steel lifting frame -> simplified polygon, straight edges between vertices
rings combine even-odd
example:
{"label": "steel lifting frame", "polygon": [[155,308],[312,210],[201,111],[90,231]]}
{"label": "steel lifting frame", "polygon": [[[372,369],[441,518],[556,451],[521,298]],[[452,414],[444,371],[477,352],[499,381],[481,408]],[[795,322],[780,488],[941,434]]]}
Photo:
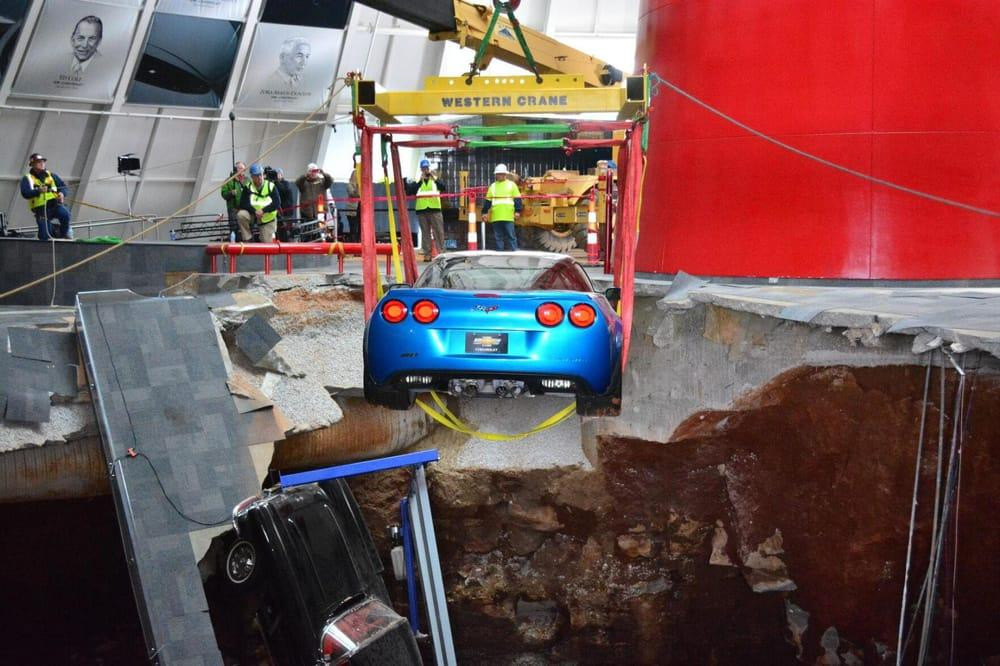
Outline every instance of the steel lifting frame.
{"label": "steel lifting frame", "polygon": [[[425,466],[440,459],[438,450],[432,449],[279,476],[281,487],[289,487],[407,467],[413,472],[409,495],[402,501],[404,542],[409,546],[407,561],[410,565],[410,550],[416,556],[430,628],[436,664],[440,666],[453,666],[457,664],[441,569],[427,488]],[[412,567],[407,566],[407,582],[411,626],[416,634],[417,628],[416,590]]]}
{"label": "steel lifting frame", "polygon": [[627,77],[626,83],[599,88],[587,87],[583,76],[571,74],[551,74],[542,76],[538,83],[533,76],[512,75],[502,76],[480,76],[467,85],[464,77],[426,77],[423,91],[377,91],[373,80],[358,80],[358,106],[385,123],[398,123],[397,116],[478,115],[501,115],[535,113],[576,114],[586,112],[607,112],[619,114],[619,118],[630,118],[644,109],[645,98],[641,77]]}

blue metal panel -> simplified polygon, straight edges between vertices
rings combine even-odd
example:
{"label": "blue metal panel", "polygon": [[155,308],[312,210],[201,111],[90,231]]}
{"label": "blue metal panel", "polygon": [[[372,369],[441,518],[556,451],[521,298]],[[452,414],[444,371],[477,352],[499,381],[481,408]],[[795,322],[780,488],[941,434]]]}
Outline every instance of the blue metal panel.
{"label": "blue metal panel", "polygon": [[427,450],[352,463],[285,475],[281,475],[280,482],[283,487],[289,487],[333,479],[354,476],[404,467],[420,465],[439,460],[439,455],[436,449]]}

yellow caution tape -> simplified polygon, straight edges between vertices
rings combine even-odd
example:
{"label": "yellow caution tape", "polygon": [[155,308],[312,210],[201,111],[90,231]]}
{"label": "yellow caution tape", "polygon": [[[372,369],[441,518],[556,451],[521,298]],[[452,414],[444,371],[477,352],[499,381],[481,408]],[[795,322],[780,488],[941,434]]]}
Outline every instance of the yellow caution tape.
{"label": "yellow caution tape", "polygon": [[386,196],[389,230],[392,253],[392,261],[394,269],[396,282],[401,283],[405,282],[404,276],[401,263],[397,237],[393,203],[390,194],[390,185],[387,173],[384,179],[384,185]]}
{"label": "yellow caution tape", "polygon": [[575,401],[527,431],[514,434],[491,433],[479,431],[465,424],[453,414],[435,391],[431,391],[431,396],[441,412],[435,410],[418,398],[415,402],[421,409],[437,422],[452,430],[483,439],[494,441],[512,441],[533,435],[559,424],[568,418],[575,412],[576,406]]}

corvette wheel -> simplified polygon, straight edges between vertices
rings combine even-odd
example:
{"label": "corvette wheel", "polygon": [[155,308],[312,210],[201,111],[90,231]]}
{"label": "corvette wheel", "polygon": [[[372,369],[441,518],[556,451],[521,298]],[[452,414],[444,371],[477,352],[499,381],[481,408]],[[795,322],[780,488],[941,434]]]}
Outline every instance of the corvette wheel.
{"label": "corvette wheel", "polygon": [[231,547],[227,555],[225,566],[227,578],[234,584],[241,585],[247,582],[252,576],[256,568],[257,558],[253,544],[245,540],[238,540]]}

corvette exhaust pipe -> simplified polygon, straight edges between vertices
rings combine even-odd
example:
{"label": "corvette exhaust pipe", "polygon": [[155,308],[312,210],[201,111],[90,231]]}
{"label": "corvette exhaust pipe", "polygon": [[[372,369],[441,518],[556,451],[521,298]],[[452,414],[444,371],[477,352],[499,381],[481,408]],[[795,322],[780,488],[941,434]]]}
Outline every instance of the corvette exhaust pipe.
{"label": "corvette exhaust pipe", "polygon": [[503,398],[508,397],[508,391],[507,387],[503,385],[495,386],[495,392],[498,397]]}
{"label": "corvette exhaust pipe", "polygon": [[474,397],[478,394],[479,390],[477,384],[471,382],[464,385],[462,392],[465,396],[470,397]]}

